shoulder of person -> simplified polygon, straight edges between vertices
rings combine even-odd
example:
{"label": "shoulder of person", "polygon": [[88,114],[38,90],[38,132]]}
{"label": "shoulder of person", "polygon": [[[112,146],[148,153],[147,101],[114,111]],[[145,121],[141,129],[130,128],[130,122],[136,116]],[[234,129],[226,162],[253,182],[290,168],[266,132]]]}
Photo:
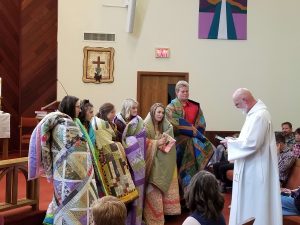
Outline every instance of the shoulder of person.
{"label": "shoulder of person", "polygon": [[196,219],[190,216],[186,218],[182,225],[201,225]]}

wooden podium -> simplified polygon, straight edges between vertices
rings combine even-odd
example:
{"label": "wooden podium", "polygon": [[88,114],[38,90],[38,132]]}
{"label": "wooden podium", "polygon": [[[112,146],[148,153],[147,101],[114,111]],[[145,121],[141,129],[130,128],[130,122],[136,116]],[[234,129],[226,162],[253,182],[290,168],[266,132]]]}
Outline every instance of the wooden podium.
{"label": "wooden podium", "polygon": [[42,112],[43,111],[52,112],[57,110],[60,103],[61,102],[56,100],[52,102],[45,106],[41,107]]}
{"label": "wooden podium", "polygon": [[60,101],[56,101],[56,100],[52,102],[45,106],[41,107],[41,110],[37,111],[35,111],[36,115],[36,118],[39,120],[43,119],[48,113],[53,112],[57,110],[60,103]]}

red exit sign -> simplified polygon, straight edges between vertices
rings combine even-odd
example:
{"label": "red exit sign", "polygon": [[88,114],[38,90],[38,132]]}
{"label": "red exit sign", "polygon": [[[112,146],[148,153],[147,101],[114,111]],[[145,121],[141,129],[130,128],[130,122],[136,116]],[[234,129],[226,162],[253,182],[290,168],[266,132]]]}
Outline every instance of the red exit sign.
{"label": "red exit sign", "polygon": [[170,54],[170,49],[168,48],[156,48],[155,51],[155,57],[158,58],[169,58]]}

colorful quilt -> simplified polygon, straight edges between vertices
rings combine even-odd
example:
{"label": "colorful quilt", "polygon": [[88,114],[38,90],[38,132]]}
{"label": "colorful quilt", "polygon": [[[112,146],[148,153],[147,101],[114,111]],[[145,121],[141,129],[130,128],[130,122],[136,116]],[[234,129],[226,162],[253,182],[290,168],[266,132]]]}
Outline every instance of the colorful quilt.
{"label": "colorful quilt", "polygon": [[124,120],[119,113],[116,120],[120,123],[122,123],[126,126],[122,134],[122,145],[124,146],[125,152],[132,174],[134,182],[139,194],[139,198],[134,201],[129,207],[126,225],[142,225],[142,217],[144,205],[144,195],[145,173],[145,157],[146,139],[146,135],[143,121],[141,117],[137,116],[127,123]]}
{"label": "colorful quilt", "polygon": [[108,122],[98,118],[94,117],[92,120],[92,125],[95,131],[96,137],[96,150],[99,156],[97,161],[99,168],[102,172],[104,176],[104,182],[108,191],[108,194],[117,197],[125,203],[131,202],[138,197],[138,192],[135,187],[132,177],[130,173],[124,148],[120,142],[113,141],[116,135],[110,124]]}
{"label": "colorful quilt", "polygon": [[213,153],[213,147],[211,143],[203,134],[206,125],[204,117],[199,104],[190,100],[188,100],[198,105],[199,112],[195,119],[195,123],[191,124],[184,119],[184,111],[180,101],[176,98],[168,105],[166,109],[167,117],[174,127],[176,143],[177,160],[177,164],[179,177],[179,182],[183,191],[189,184],[192,177],[200,170],[204,169],[209,161]]}
{"label": "colorful quilt", "polygon": [[98,198],[98,194],[94,178],[94,171],[92,163],[92,159],[90,149],[79,128],[69,116],[59,112],[55,112],[47,115],[39,124],[35,130],[31,139],[29,155],[29,166],[30,170],[29,177],[31,179],[38,176],[42,172],[40,168],[43,169],[48,179],[53,183],[54,191],[53,199],[48,208],[44,224],[66,225],[83,224],[93,224],[91,217],[90,207],[94,200]]}

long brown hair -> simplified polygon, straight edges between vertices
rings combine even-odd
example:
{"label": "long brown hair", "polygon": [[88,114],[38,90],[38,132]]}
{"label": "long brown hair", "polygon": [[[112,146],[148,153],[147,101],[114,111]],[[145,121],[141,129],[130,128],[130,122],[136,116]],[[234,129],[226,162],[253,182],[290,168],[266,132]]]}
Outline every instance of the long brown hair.
{"label": "long brown hair", "polygon": [[[153,125],[155,125],[155,113],[157,108],[160,107],[164,109],[164,113],[165,112],[165,108],[163,104],[161,103],[154,103],[150,108],[150,114],[152,121]],[[165,116],[165,114],[163,118],[158,124],[158,128],[161,133],[163,132],[163,127],[162,129],[163,121]]]}
{"label": "long brown hair", "polygon": [[204,215],[205,218],[210,219],[217,219],[221,215],[224,204],[224,196],[220,193],[218,183],[214,175],[209,172],[203,170],[194,175],[191,181],[185,196],[186,203],[188,208],[192,211],[196,210]]}
{"label": "long brown hair", "polygon": [[63,98],[58,107],[58,109],[59,111],[68,115],[73,119],[76,117],[75,107],[77,102],[80,99],[74,96],[70,96],[68,95]]}
{"label": "long brown hair", "polygon": [[86,120],[86,115],[88,111],[89,110],[94,107],[93,106],[88,99],[83,99],[80,104],[81,111],[80,112],[78,117],[83,125],[87,128],[87,131],[89,131],[90,123],[91,122]]}

